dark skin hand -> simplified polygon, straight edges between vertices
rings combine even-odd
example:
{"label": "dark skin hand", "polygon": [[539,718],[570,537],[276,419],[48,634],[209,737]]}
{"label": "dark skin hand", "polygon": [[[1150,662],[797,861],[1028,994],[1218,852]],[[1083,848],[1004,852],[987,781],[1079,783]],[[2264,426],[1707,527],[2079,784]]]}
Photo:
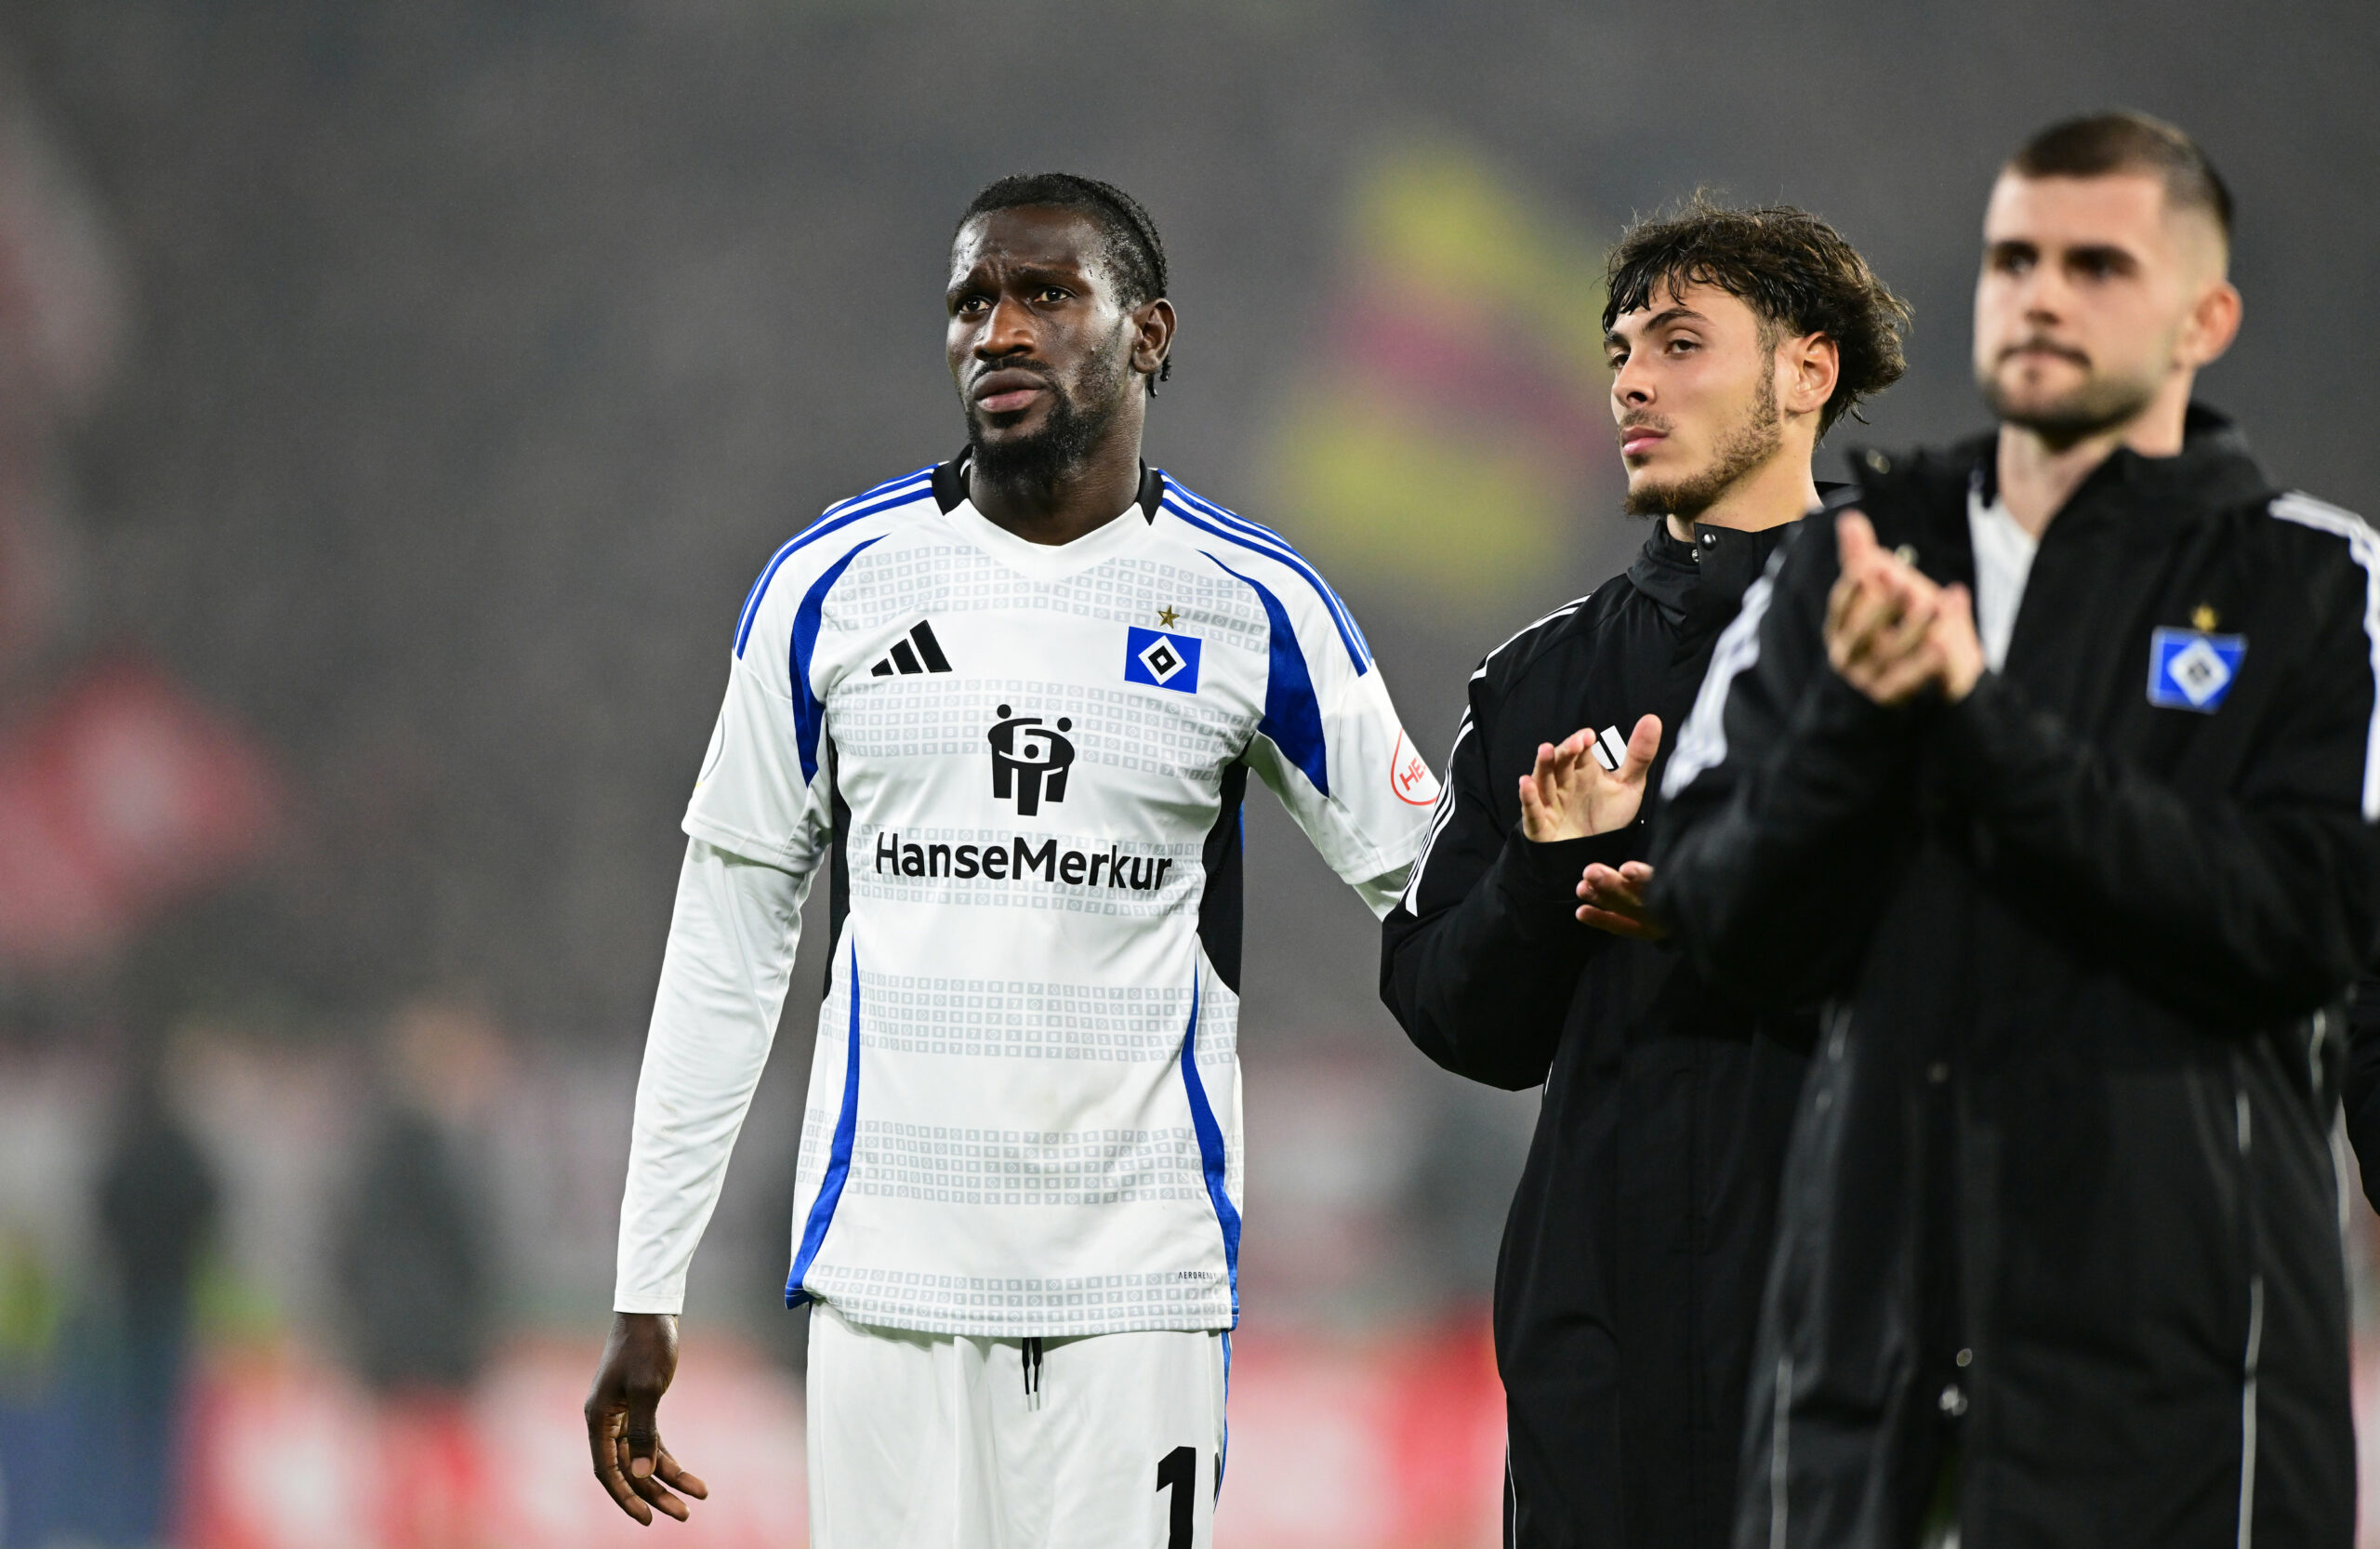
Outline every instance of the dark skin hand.
{"label": "dark skin hand", "polygon": [[674,1376],[678,1360],[677,1317],[671,1315],[616,1313],[599,1370],[584,1409],[595,1476],[625,1513],[642,1525],[651,1526],[655,1511],[684,1522],[690,1507],[673,1489],[698,1500],[707,1499],[707,1486],[679,1464],[660,1440],[656,1422],[657,1404]]}
{"label": "dark skin hand", "polygon": [[1031,542],[1056,545],[1073,541],[1118,517],[1138,496],[1146,379],[1160,368],[1172,341],[1176,317],[1170,302],[1158,298],[1129,310],[1120,305],[1099,225],[1075,211],[1025,205],[985,214],[969,221],[957,235],[946,298],[948,368],[987,448],[1045,432],[1061,393],[1087,419],[1112,409],[1088,453],[1052,483],[996,482],[971,466],[969,497],[985,518]]}

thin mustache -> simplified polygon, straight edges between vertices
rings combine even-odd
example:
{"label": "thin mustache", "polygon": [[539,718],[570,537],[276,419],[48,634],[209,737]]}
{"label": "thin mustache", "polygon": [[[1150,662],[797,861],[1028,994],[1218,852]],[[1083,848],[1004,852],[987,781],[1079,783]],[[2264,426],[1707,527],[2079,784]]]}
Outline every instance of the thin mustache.
{"label": "thin mustache", "polygon": [[2037,351],[2053,354],[2084,365],[2090,364],[2088,354],[2080,350],[2056,344],[2051,340],[2036,338],[2017,342],[2002,350],[1998,358],[2003,361],[2016,353]]}
{"label": "thin mustache", "polygon": [[1058,379],[1049,369],[1037,363],[1008,361],[984,363],[968,377],[971,388],[987,375],[999,371],[1017,371],[1035,377],[1047,386],[1055,387]]}

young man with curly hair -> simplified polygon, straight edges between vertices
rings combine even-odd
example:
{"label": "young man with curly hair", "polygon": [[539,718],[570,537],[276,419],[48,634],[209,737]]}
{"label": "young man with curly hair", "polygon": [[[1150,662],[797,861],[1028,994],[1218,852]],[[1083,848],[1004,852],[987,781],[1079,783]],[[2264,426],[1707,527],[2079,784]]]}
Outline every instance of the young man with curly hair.
{"label": "young man with curly hair", "polygon": [[[1662,734],[1693,705],[1716,641],[1773,552],[1819,500],[1812,453],[1827,428],[1900,376],[1907,310],[1831,226],[1798,208],[1728,209],[1702,200],[1629,232],[1611,256],[1604,322],[1629,511],[1654,523],[1630,570],[1522,630],[1488,655],[1472,678],[1441,801],[1409,884],[1384,925],[1382,996],[1420,1049],[1454,1073],[1510,1090],[1544,1086],[1542,1113],[1505,1232],[1495,1296],[1496,1342],[1508,1408],[1507,1542],[1528,1549],[1717,1549],[1729,1534],[1750,1350],[1775,1218],[1777,1169],[1815,1029],[1809,1015],[1756,1013],[1663,945],[1642,911],[1647,787],[1666,762]],[[1582,906],[1591,866],[1607,885]]]}

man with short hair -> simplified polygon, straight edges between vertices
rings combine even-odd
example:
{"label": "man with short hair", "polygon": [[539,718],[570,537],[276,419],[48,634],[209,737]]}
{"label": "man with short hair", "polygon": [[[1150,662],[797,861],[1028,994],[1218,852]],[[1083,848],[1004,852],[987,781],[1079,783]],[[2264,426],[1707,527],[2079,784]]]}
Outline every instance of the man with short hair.
{"label": "man with short hair", "polygon": [[[1508,1408],[1507,1542],[1528,1548],[1717,1549],[1728,1535],[1747,1362],[1773,1219],[1776,1167],[1814,1029],[1806,1015],[1757,1015],[1655,942],[1638,899],[1647,842],[1640,798],[1662,764],[1661,732],[1691,705],[1716,639],[1768,557],[1818,498],[1811,453],[1827,428],[1899,376],[1905,309],[1835,231],[1797,208],[1728,209],[1700,201],[1628,232],[1610,257],[1605,325],[1630,513],[1653,519],[1643,550],[1629,571],[1498,646],[1474,675],[1428,846],[1384,932],[1382,993],[1420,1049],[1452,1072],[1503,1088],[1546,1088],[1537,1132],[1507,1225],[1496,1285],[1495,1331]],[[1600,864],[1612,883],[1593,909],[1576,895],[1589,867]]]}
{"label": "man with short hair", "polygon": [[1227,1332],[1236,1322],[1242,1153],[1236,1040],[1242,801],[1251,770],[1377,914],[1400,890],[1435,795],[1347,608],[1289,545],[1141,462],[1144,417],[1175,337],[1164,250],[1143,206],[1108,183],[1049,173],[996,181],[971,202],[955,234],[946,299],[946,356],[970,427],[968,450],[834,507],[769,562],[736,624],[726,699],[683,824],[691,836],[639,1088],[612,1337],[586,1411],[596,1474],[626,1512],[644,1523],[706,1492],[658,1441],[654,1410],[673,1370],[684,1280],[777,1022],[809,881],[831,875],[833,950],[797,1172],[788,1304],[812,1304],[807,1392],[812,1539],[814,1548],[1192,1549],[1209,1543],[1223,1465]]}
{"label": "man with short hair", "polygon": [[2357,1516],[2337,1179],[2330,1152],[2343,997],[2380,928],[2379,545],[2358,518],[2268,483],[2224,421],[2189,401],[2196,374],[2232,342],[2241,302],[2226,277],[2231,201],[2202,153],[2179,129],[2128,113],[2060,123],[2032,139],[2002,168],[1987,206],[1973,358],[1999,431],[1946,453],[1858,458],[1858,510],[1807,532],[1745,601],[1668,768],[1652,905],[1699,969],[1784,1005],[1827,997],[1825,1030],[1795,1117],[1751,1400],[1737,1545],[1889,1549],[1923,1542],[2037,1546],[2348,1545]]}

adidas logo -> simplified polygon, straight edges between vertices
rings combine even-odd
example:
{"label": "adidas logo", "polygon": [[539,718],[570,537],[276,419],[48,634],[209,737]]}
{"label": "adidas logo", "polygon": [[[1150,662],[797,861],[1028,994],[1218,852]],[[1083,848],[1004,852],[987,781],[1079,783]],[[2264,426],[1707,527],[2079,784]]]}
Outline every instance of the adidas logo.
{"label": "adidas logo", "polygon": [[907,637],[896,642],[888,656],[873,666],[870,676],[910,675],[924,673],[945,673],[953,670],[927,621],[920,620],[908,633]]}

